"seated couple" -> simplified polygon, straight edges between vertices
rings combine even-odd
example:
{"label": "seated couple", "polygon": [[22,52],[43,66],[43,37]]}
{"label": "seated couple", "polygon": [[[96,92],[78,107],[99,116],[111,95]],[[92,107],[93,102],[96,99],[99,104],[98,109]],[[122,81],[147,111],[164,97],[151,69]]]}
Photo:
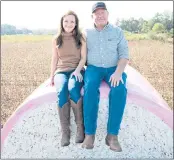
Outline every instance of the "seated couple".
{"label": "seated couple", "polygon": [[[118,152],[123,151],[118,140],[118,135],[125,107],[127,94],[126,81],[127,76],[124,70],[128,62],[129,57],[128,50],[128,45],[122,30],[119,27],[111,25],[108,21],[108,12],[105,3],[101,2],[98,2],[92,6],[92,17],[94,24],[92,28],[87,29],[82,33],[79,29],[79,20],[77,15],[72,10],[63,15],[60,22],[60,32],[53,40],[53,52],[51,64],[51,73],[50,77],[51,81],[50,83],[55,86],[57,95],[57,105],[61,127],[62,133],[61,146],[66,146],[70,144],[70,106],[72,108],[75,118],[77,129],[75,143],[82,143],[82,148],[91,149],[94,147],[95,136],[97,127],[97,121],[99,105],[99,89],[100,85],[103,80],[110,86],[109,101],[109,112],[107,126],[107,134],[105,139],[106,145],[110,146],[111,150]],[[81,95],[82,86],[84,89],[84,96]],[[85,62],[87,65],[86,70],[84,70]]]}

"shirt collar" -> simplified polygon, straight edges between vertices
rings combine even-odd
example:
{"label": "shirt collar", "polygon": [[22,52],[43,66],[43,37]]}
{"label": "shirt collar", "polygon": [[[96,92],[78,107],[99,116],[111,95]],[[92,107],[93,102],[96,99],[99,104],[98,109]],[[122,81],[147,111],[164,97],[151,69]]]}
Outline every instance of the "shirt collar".
{"label": "shirt collar", "polygon": [[108,21],[107,25],[105,25],[105,27],[101,30],[100,31],[98,30],[95,25],[94,23],[94,28],[98,31],[100,32],[101,31],[103,31],[107,29],[107,27],[108,29],[110,25]]}

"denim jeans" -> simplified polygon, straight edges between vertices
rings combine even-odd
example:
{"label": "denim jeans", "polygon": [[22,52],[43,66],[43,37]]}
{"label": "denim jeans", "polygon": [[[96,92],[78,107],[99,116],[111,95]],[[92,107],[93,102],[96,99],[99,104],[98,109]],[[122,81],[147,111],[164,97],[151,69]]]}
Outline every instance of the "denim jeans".
{"label": "denim jeans", "polygon": [[[64,104],[66,104],[67,103],[69,98],[75,102],[76,104],[81,97],[81,89],[83,85],[83,80],[82,82],[76,81],[75,77],[74,75],[71,79],[70,77],[71,73],[75,70],[68,72],[61,72],[57,73],[54,77],[54,83],[56,88],[57,98],[57,102],[58,106],[62,108]],[[84,77],[84,71],[81,71],[82,76]]]}
{"label": "denim jeans", "polygon": [[116,67],[107,68],[97,67],[90,65],[86,68],[84,79],[84,87],[83,108],[84,106],[83,112],[84,116],[85,134],[87,134],[91,135],[96,133],[99,102],[100,95],[99,90],[100,85],[103,79],[110,87],[109,100],[109,111],[107,127],[107,133],[109,134],[118,135],[123,114],[126,103],[127,94],[126,81],[127,77],[126,73],[121,74],[124,82],[124,85],[121,81],[118,86],[114,87],[111,87],[111,83],[109,81],[110,77],[114,72],[116,69]]}

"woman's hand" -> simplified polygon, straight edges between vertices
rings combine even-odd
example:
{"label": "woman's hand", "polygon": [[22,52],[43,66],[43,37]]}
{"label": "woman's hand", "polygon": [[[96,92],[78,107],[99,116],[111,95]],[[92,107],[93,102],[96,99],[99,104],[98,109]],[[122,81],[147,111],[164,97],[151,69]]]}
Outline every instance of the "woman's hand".
{"label": "woman's hand", "polygon": [[77,81],[82,82],[83,78],[82,74],[78,71],[75,70],[71,75],[70,79],[71,78],[74,76],[75,76],[76,80]]}
{"label": "woman's hand", "polygon": [[50,79],[50,86],[54,86],[54,76],[51,76]]}

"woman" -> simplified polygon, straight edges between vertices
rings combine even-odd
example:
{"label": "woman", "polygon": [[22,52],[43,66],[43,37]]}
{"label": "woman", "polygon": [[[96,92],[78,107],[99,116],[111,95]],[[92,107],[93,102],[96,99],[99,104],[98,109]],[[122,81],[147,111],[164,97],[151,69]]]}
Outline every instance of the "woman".
{"label": "woman", "polygon": [[70,143],[70,106],[72,107],[74,114],[77,127],[76,139],[76,143],[82,143],[84,139],[84,132],[82,104],[82,98],[80,92],[83,84],[83,80],[84,70],[83,68],[86,62],[86,42],[85,38],[79,30],[79,21],[77,15],[72,11],[70,11],[61,17],[60,28],[59,33],[53,40],[53,52],[51,66],[51,73],[50,77],[51,81],[51,85],[55,85],[57,94],[57,98],[58,109],[61,127],[62,133],[61,146],[68,146]]}

